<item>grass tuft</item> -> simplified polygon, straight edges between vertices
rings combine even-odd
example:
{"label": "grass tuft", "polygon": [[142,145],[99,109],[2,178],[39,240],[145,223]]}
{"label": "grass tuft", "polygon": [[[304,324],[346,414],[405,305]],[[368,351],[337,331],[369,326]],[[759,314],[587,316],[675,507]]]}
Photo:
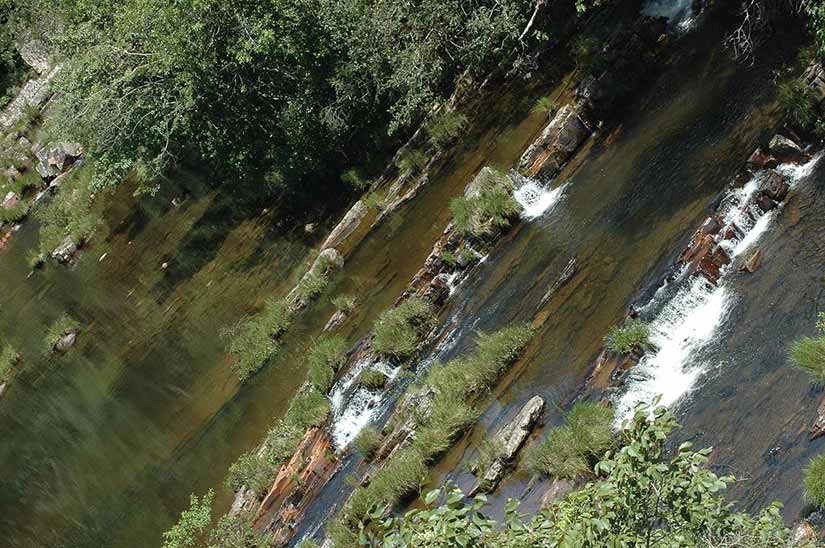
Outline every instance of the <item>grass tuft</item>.
{"label": "grass tuft", "polygon": [[479,174],[473,184],[478,188],[472,195],[455,198],[451,201],[450,206],[454,223],[459,230],[465,233],[479,238],[491,235],[498,229],[509,226],[512,219],[521,211],[521,207],[511,194],[512,183],[508,175],[486,167]]}
{"label": "grass tuft", "polygon": [[811,337],[807,336],[799,339],[793,342],[790,348],[790,362],[796,367],[805,370],[818,380],[825,381],[825,336]]}
{"label": "grass tuft", "polygon": [[6,344],[0,351],[0,384],[5,383],[11,380],[15,373],[15,369],[20,361],[20,354],[13,346]]}
{"label": "grass tuft", "polygon": [[806,495],[819,507],[825,506],[825,455],[819,455],[811,460],[804,470],[804,483]]}
{"label": "grass tuft", "polygon": [[332,386],[335,374],[346,359],[347,345],[346,340],[339,335],[322,337],[315,342],[307,354],[308,370],[308,380],[321,392],[327,393]]}
{"label": "grass tuft", "polygon": [[267,360],[280,349],[279,337],[289,327],[291,320],[291,315],[285,302],[271,298],[265,302],[264,309],[257,315],[245,317],[232,327],[224,332],[224,336],[229,338],[228,352],[234,357],[232,368],[242,382],[246,380],[261,368]]}
{"label": "grass tuft", "polygon": [[376,352],[388,358],[401,360],[411,357],[416,351],[419,339],[430,327],[434,320],[430,305],[425,301],[417,297],[410,297],[398,306],[382,313],[376,322],[374,329],[373,347]]}
{"label": "grass tuft", "polygon": [[640,350],[649,344],[650,329],[648,325],[640,320],[634,319],[626,322],[621,326],[614,326],[605,338],[605,342],[608,349],[612,352],[622,354]]}
{"label": "grass tuft", "polygon": [[80,324],[73,318],[67,314],[64,314],[55,320],[49,328],[44,339],[44,349],[46,353],[48,353],[54,350],[55,346],[62,337],[72,332],[76,332],[79,330]]}
{"label": "grass tuft", "polygon": [[356,449],[364,458],[368,460],[372,458],[382,442],[382,435],[374,426],[366,426],[360,432],[353,442]]}

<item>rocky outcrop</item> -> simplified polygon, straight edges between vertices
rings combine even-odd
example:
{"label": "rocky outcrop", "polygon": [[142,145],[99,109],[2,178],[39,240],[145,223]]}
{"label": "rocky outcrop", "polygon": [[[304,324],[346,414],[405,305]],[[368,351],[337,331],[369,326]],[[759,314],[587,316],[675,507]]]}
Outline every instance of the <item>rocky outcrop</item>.
{"label": "rocky outcrop", "polygon": [[584,102],[572,105],[566,105],[558,110],[538,139],[529,147],[522,156],[519,163],[519,171],[526,176],[541,179],[550,178],[561,168],[580,146],[593,132],[593,123],[589,108]]}
{"label": "rocky outcrop", "polygon": [[78,250],[78,246],[71,236],[66,236],[59,246],[51,252],[51,257],[64,264],[70,263]]}
{"label": "rocky outcrop", "polygon": [[77,330],[72,330],[60,336],[54,346],[54,351],[60,353],[65,353],[69,351],[73,346],[76,341],[77,335]]}
{"label": "rocky outcrop", "polygon": [[26,82],[18,94],[6,107],[0,114],[0,133],[7,131],[20,122],[26,114],[27,109],[33,108],[39,110],[46,102],[52,94],[51,83],[60,70],[59,65],[45,74],[37,78],[32,79]]}
{"label": "rocky outcrop", "polygon": [[482,491],[489,492],[493,491],[505,474],[508,466],[514,459],[517,453],[521,448],[529,435],[538,423],[544,410],[545,402],[540,396],[533,396],[522,408],[514,419],[499,430],[492,438],[492,443],[497,453],[492,462],[482,470],[476,469],[472,470],[480,479],[470,492],[470,496],[474,496]]}
{"label": "rocky outcrop", "polygon": [[307,288],[313,285],[319,280],[327,276],[332,272],[336,270],[340,270],[344,264],[343,256],[334,248],[328,248],[323,250],[304,274],[299,282],[291,291],[286,298],[291,312],[295,312],[307,306],[309,303],[317,294],[307,290]]}
{"label": "rocky outcrop", "polygon": [[790,139],[780,134],[776,134],[771,140],[769,144],[769,148],[773,156],[781,163],[791,162],[792,163],[802,163],[810,159],[810,156],[804,153],[800,146]]}
{"label": "rocky outcrop", "polygon": [[320,248],[323,250],[339,247],[360,225],[363,219],[367,216],[369,209],[363,202],[363,200],[360,200],[352,206],[341,220],[330,233]]}
{"label": "rocky outcrop", "polygon": [[31,38],[27,38],[20,43],[18,47],[19,54],[25,63],[41,74],[48,72],[50,65],[50,55],[45,43],[41,40]]}

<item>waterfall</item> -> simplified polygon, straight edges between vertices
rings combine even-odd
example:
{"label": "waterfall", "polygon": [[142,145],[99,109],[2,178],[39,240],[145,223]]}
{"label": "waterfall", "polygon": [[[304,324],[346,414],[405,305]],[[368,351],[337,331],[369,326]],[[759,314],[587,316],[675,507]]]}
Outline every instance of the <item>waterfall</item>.
{"label": "waterfall", "polygon": [[692,9],[692,0],[647,0],[642,10],[643,15],[658,17],[663,17],[667,19],[670,26],[682,31],[688,30],[692,27],[695,20]]}
{"label": "waterfall", "polygon": [[516,186],[513,194],[515,199],[522,207],[522,218],[529,221],[539,217],[551,210],[560,201],[569,183],[568,181],[554,189],[547,188],[531,178],[525,177],[518,174],[510,174]]}
{"label": "waterfall", "polygon": [[[722,270],[716,286],[700,275],[687,278],[685,267],[675,282],[662,286],[641,312],[651,314],[654,318],[649,322],[651,343],[655,346],[655,350],[647,352],[629,374],[625,388],[616,401],[616,426],[620,427],[623,421],[632,418],[635,407],[642,402],[650,402],[657,396],[661,396],[661,404],[671,406],[692,390],[696,382],[711,365],[702,355],[702,351],[712,339],[732,307],[733,293],[725,284],[734,266],[728,264]],[[732,239],[719,242],[733,259],[740,255],[758,241],[783,205],[764,214],[750,199],[758,189],[767,172],[758,172],[741,188],[730,190],[721,202],[723,226],[732,226],[735,234]],[[786,177],[791,189],[812,172],[815,165],[822,156],[821,152],[804,165],[782,164],[776,170]]]}

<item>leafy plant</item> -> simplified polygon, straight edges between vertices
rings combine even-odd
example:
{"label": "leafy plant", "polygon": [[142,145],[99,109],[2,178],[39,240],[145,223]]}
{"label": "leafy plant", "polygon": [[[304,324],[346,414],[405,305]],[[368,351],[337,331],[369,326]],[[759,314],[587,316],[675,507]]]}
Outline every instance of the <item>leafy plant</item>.
{"label": "leafy plant", "polygon": [[531,110],[534,113],[548,113],[551,117],[558,109],[558,108],[551,96],[545,96],[538,99]]}
{"label": "leafy plant", "polygon": [[222,333],[229,339],[228,351],[233,357],[232,369],[242,382],[246,380],[263,366],[265,362],[280,349],[279,337],[287,330],[291,322],[291,314],[288,307],[284,301],[270,298],[266,300],[263,310],[259,314],[243,318],[233,326]]}
{"label": "leafy plant", "polygon": [[362,191],[368,188],[373,182],[364,178],[356,168],[350,168],[341,175],[341,180],[354,188],[355,190]]}
{"label": "leafy plant", "polygon": [[346,359],[347,343],[343,337],[335,335],[322,337],[312,345],[307,355],[308,371],[308,379],[320,392],[328,392],[332,385],[335,374]]}
{"label": "leafy plant", "polygon": [[39,242],[39,248],[42,253],[47,255],[64,241],[65,237],[70,237],[76,243],[80,244],[87,240],[93,234],[100,222],[100,217],[93,209],[94,194],[91,189],[90,184],[92,172],[87,164],[73,169],[57,194],[53,198],[50,202],[36,208],[34,213],[40,222]]}
{"label": "leafy plant", "polygon": [[454,254],[447,249],[444,249],[440,256],[441,261],[449,268],[453,268],[457,265],[457,260]]}
{"label": "leafy plant", "polygon": [[649,340],[650,330],[648,325],[640,320],[635,319],[627,321],[623,326],[614,326],[605,338],[605,342],[608,349],[612,352],[621,354],[625,354],[634,351],[639,351],[649,344]]}
{"label": "leafy plant", "polygon": [[162,548],[190,548],[198,545],[200,540],[204,540],[206,536],[205,532],[211,521],[211,513],[214,496],[214,491],[210,490],[200,498],[194,495],[190,495],[190,508],[182,512],[176,524],[169,530],[163,533],[163,543]]}
{"label": "leafy plant", "polygon": [[416,350],[419,338],[432,324],[434,320],[430,305],[425,301],[417,297],[410,297],[396,307],[383,312],[379,317],[374,326],[373,348],[378,353],[391,358],[401,360],[411,357]]}
{"label": "leafy plant", "polygon": [[353,441],[355,449],[366,459],[370,459],[375,453],[382,443],[382,436],[378,430],[371,426],[365,426]]}
{"label": "leafy plant", "polygon": [[240,514],[222,516],[215,527],[211,532],[209,536],[209,543],[208,548],[271,548],[271,539],[267,533],[260,533],[254,529],[248,518]]}

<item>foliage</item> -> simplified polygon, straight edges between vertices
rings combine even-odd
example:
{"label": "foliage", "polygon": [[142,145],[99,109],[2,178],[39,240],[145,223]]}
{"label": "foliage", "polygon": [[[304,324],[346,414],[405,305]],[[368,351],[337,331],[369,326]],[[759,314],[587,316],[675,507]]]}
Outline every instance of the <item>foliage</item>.
{"label": "foliage", "polygon": [[0,385],[11,380],[15,373],[15,366],[20,362],[20,354],[14,347],[9,344],[5,344],[0,351]]}
{"label": "foliage", "polygon": [[427,127],[430,143],[437,149],[443,149],[459,136],[462,131],[466,126],[468,122],[467,116],[458,112],[451,111],[440,114],[429,123]]}
{"label": "foliage", "polygon": [[354,446],[358,452],[360,454],[366,459],[370,459],[375,453],[380,446],[382,439],[381,433],[375,428],[371,426],[365,426],[354,440]]}
{"label": "foliage", "polygon": [[387,381],[387,376],[382,372],[378,370],[368,368],[361,372],[358,379],[358,384],[369,390],[373,390],[374,391],[383,389],[386,385]]}
{"label": "foliage", "polygon": [[476,474],[481,476],[494,462],[502,458],[504,454],[504,447],[500,439],[494,436],[483,438],[479,445],[477,455],[471,467]]}
{"label": "foliage", "polygon": [[194,493],[190,498],[190,508],[182,512],[178,521],[171,529],[163,533],[164,540],[162,548],[189,548],[197,546],[199,542],[205,535],[205,531],[211,520],[212,503],[214,498],[214,491],[210,490],[199,499]]}
{"label": "foliage", "polygon": [[233,357],[232,369],[242,382],[246,380],[263,366],[265,362],[280,349],[279,337],[289,326],[291,322],[291,315],[285,301],[272,298],[267,298],[262,311],[256,315],[244,317],[233,326],[223,332],[223,336],[229,339],[228,351]]}
{"label": "foliage", "polygon": [[538,99],[532,108],[530,112],[537,113],[547,113],[552,117],[558,108],[551,96],[545,96]]}
{"label": "foliage", "polygon": [[309,538],[304,538],[306,539],[302,539],[297,545],[297,548],[319,548],[319,546],[313,539]]}
{"label": "foliage", "polygon": [[497,229],[509,226],[511,219],[521,211],[521,207],[512,196],[512,182],[508,176],[490,168],[483,168],[472,184],[476,189],[468,195],[452,199],[450,203],[450,207],[456,227],[463,232],[478,237],[482,237],[490,235]]}
{"label": "foliage", "polygon": [[455,256],[450,250],[444,249],[440,256],[441,261],[449,268],[454,268],[457,263],[457,260]]}
{"label": "foliage", "polygon": [[85,165],[74,168],[62,185],[59,192],[52,198],[51,202],[37,208],[34,213],[40,222],[39,243],[39,248],[41,252],[47,255],[62,243],[65,238],[69,237],[75,242],[80,244],[89,239],[98,226],[100,219],[93,209],[94,194],[90,186],[91,180],[91,170]]}
{"label": "foliage", "polygon": [[613,417],[612,410],[599,404],[587,403],[576,403],[565,417],[565,424],[551,430],[547,437],[539,444],[531,448],[527,456],[528,467],[535,474],[544,474],[556,478],[573,478],[587,474],[592,470],[592,466],[606,450],[613,446],[614,441],[610,425]]}
{"label": "foliage", "polygon": [[7,208],[0,207],[0,222],[5,223],[12,223],[20,221],[28,215],[29,209],[28,203],[21,201],[16,204]]}
{"label": "foliage", "polygon": [[807,496],[819,507],[825,506],[825,455],[819,455],[811,460],[804,470],[804,485]]}
{"label": "foliage", "polygon": [[44,338],[44,349],[46,353],[51,352],[55,347],[60,338],[72,332],[77,332],[80,326],[79,322],[65,313],[51,324]]}
{"label": "foliage", "polygon": [[207,548],[270,548],[271,544],[268,535],[260,533],[254,530],[249,520],[242,515],[239,514],[234,516],[228,515],[223,516],[211,532],[209,538],[209,544]]}
{"label": "foliage", "polygon": [[336,264],[334,259],[325,254],[321,254],[312,265],[308,271],[303,275],[296,287],[295,296],[296,301],[303,304],[308,303],[319,295],[325,290],[329,283],[329,276]]}
{"label": "foliage", "polygon": [[625,354],[633,351],[637,351],[649,344],[649,340],[650,330],[648,325],[641,320],[633,319],[620,326],[614,326],[605,338],[605,342],[609,350],[614,353]]}
{"label": "foliage", "polygon": [[307,355],[308,371],[308,379],[320,392],[328,392],[332,385],[335,374],[346,359],[347,343],[343,337],[335,335],[322,337],[317,340],[311,347]]}
{"label": "foliage", "polygon": [[808,18],[809,25],[814,35],[820,54],[825,53],[825,3],[821,0],[811,0],[803,3],[803,8]]}
{"label": "foliage", "polygon": [[[724,489],[734,478],[717,476],[706,468],[709,450],[692,451],[689,443],[682,444],[671,457],[666,450],[666,437],[677,425],[673,416],[663,408],[641,408],[622,433],[623,447],[617,451],[608,451],[593,469],[600,480],[571,493],[532,517],[519,514],[517,501],[507,501],[504,528],[481,512],[487,499],[480,496],[467,505],[460,490],[447,488],[430,492],[424,498],[425,507],[412,510],[401,516],[384,517],[377,512],[361,523],[361,545],[370,545],[378,539],[384,548],[470,546],[480,548],[526,548],[532,546],[580,547],[651,546],[661,547],[730,546],[769,548],[812,547],[813,543],[792,543],[776,503],[762,511],[757,518],[735,510],[724,499]],[[442,494],[446,498],[440,506],[433,506]]]}
{"label": "foliage", "polygon": [[819,380],[825,380],[825,314],[819,313],[817,324],[817,329],[821,332],[817,337],[805,336],[793,342],[790,348],[790,361],[792,365],[806,371]]}
{"label": "foliage", "polygon": [[409,172],[416,172],[424,168],[429,160],[429,158],[426,153],[418,149],[410,149],[403,151],[396,161],[396,165],[402,174]]}
{"label": "foliage", "polygon": [[26,256],[26,260],[29,267],[32,271],[44,265],[47,258],[45,254],[37,250],[32,249],[27,252]]}
{"label": "foliage", "polygon": [[410,297],[396,307],[383,312],[376,321],[374,328],[373,348],[378,353],[391,358],[403,360],[413,355],[416,350],[419,338],[432,324],[434,320],[430,305],[425,301],[417,297]]}
{"label": "foliage", "polygon": [[354,308],[356,304],[356,298],[350,295],[341,294],[343,295],[338,295],[331,300],[332,305],[334,306],[336,310],[342,312],[346,313],[350,313]]}
{"label": "foliage", "polygon": [[350,168],[341,175],[341,180],[354,188],[355,190],[362,191],[370,187],[373,182],[364,178],[356,168]]}
{"label": "foliage", "polygon": [[806,128],[812,127],[818,118],[818,103],[810,87],[798,78],[790,78],[779,83],[777,87],[777,100],[780,106],[787,115],[797,124],[801,127]]}

